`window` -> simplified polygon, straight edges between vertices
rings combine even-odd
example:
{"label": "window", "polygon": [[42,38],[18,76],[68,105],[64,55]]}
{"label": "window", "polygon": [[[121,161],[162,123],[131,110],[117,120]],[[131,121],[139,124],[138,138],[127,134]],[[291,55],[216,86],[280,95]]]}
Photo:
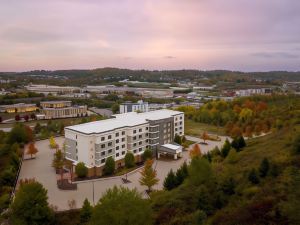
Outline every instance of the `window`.
{"label": "window", "polygon": [[137,144],[135,143],[133,145],[135,148]]}
{"label": "window", "polygon": [[125,131],[122,131],[122,135],[125,135]]}
{"label": "window", "polygon": [[139,132],[142,132],[142,129],[140,127]]}
{"label": "window", "polygon": [[76,134],[76,138],[77,140],[77,136]]}
{"label": "window", "polygon": [[123,143],[122,148],[125,148],[125,144],[124,145]]}
{"label": "window", "polygon": [[139,148],[139,152],[143,151],[142,150],[142,148]]}
{"label": "window", "polygon": [[116,157],[119,157],[119,153],[116,153]]}
{"label": "window", "polygon": [[76,153],[78,153],[78,149],[76,147]]}
{"label": "window", "polygon": [[116,150],[119,150],[119,146],[118,147],[117,145]]}
{"label": "window", "polygon": [[133,138],[133,140],[136,140],[137,139],[135,135]]}
{"label": "window", "polygon": [[108,139],[111,139],[113,137],[110,135],[109,134]]}
{"label": "window", "polygon": [[146,131],[147,130],[150,128],[146,127]]}
{"label": "window", "polygon": [[182,116],[180,118],[182,121]]}
{"label": "window", "polygon": [[179,129],[175,128],[175,132],[176,131]]}
{"label": "window", "polygon": [[112,149],[108,150],[109,155],[111,152],[112,154]]}
{"label": "window", "polygon": [[177,126],[177,123],[175,123],[175,126]]}
{"label": "window", "polygon": [[105,155],[105,151],[102,151],[101,154],[101,156],[104,156]]}
{"label": "window", "polygon": [[112,142],[110,142],[109,141],[108,146],[112,146]]}
{"label": "window", "polygon": [[105,163],[105,159],[103,159],[102,158],[101,163]]}
{"label": "window", "polygon": [[133,153],[136,154],[137,150],[134,150]]}
{"label": "window", "polygon": [[119,135],[119,133],[116,133],[115,136],[118,137]]}
{"label": "window", "polygon": [[146,133],[146,137],[148,137],[148,133]]}
{"label": "window", "polygon": [[125,140],[125,138],[121,138],[123,139],[120,141],[124,142]]}
{"label": "window", "polygon": [[142,135],[139,135],[139,139],[143,138],[142,137]]}
{"label": "window", "polygon": [[105,139],[105,137],[101,137],[101,141],[104,141]]}
{"label": "window", "polygon": [[116,143],[119,143],[119,139],[116,139]]}
{"label": "window", "polygon": [[105,148],[105,144],[103,144],[102,143],[101,148]]}
{"label": "window", "polygon": [[133,133],[136,134],[136,130],[133,130]]}
{"label": "window", "polygon": [[122,151],[122,155],[125,155],[125,151]]}
{"label": "window", "polygon": [[139,145],[142,145],[142,141],[141,142],[140,140]]}
{"label": "window", "polygon": [[178,124],[182,125],[182,122],[181,122]]}

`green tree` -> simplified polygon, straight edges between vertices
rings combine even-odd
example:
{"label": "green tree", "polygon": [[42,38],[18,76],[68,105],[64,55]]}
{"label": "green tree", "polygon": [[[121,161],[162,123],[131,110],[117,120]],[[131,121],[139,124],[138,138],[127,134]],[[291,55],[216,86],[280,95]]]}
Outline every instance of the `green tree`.
{"label": "green tree", "polygon": [[91,222],[92,225],[129,225],[152,225],[152,211],[148,201],[142,198],[141,194],[135,189],[134,190],[130,190],[124,187],[115,187],[107,191],[101,198],[95,208],[92,215]]}
{"label": "green tree", "polygon": [[203,158],[202,158],[197,157],[193,158],[189,167],[188,174],[189,174],[188,179],[190,182],[192,184],[197,186],[205,183],[209,183],[212,180],[213,174],[211,167],[207,159]]}
{"label": "green tree", "polygon": [[52,212],[48,205],[47,199],[47,190],[39,183],[35,181],[30,182],[26,183],[20,185],[19,189],[16,194],[15,199],[11,206],[12,212],[11,216],[12,224],[33,225],[47,224],[51,224],[53,217]]}
{"label": "green tree", "polygon": [[177,134],[175,134],[174,141],[176,143],[180,145],[182,144],[182,140],[180,136]]}
{"label": "green tree", "polygon": [[111,109],[113,113],[117,113],[119,110],[119,104],[118,103],[114,103],[111,108]]}
{"label": "green tree", "polygon": [[142,156],[143,161],[145,161],[149,159],[152,159],[153,155],[153,153],[151,149],[147,148],[146,149],[143,153]]}
{"label": "green tree", "polygon": [[63,172],[64,160],[64,156],[61,150],[59,148],[59,150],[55,152],[54,157],[52,163],[52,167],[53,167],[60,172],[61,178],[62,181],[63,177]]}
{"label": "green tree", "polygon": [[130,168],[134,167],[135,163],[135,159],[133,153],[131,152],[127,152],[125,156],[125,166],[126,168]]}
{"label": "green tree", "polygon": [[226,158],[230,151],[231,147],[231,145],[228,139],[226,139],[224,144],[221,150],[221,154],[223,158]]}
{"label": "green tree", "polygon": [[269,171],[270,167],[269,162],[267,158],[264,158],[261,162],[259,169],[259,173],[260,177],[266,177]]}
{"label": "green tree", "polygon": [[21,124],[15,124],[11,131],[10,132],[8,136],[8,142],[9,144],[18,143],[27,143],[28,141],[26,132],[25,127]]}
{"label": "green tree", "polygon": [[148,191],[150,192],[152,187],[153,186],[158,183],[159,179],[155,176],[157,175],[155,170],[152,168],[153,162],[153,160],[147,160],[143,169],[141,172],[141,177],[139,181],[141,185],[144,185],[148,187]]}
{"label": "green tree", "polygon": [[107,175],[112,175],[114,173],[115,169],[115,159],[114,161],[113,156],[112,158],[111,156],[107,158],[105,162],[104,169],[104,173]]}
{"label": "green tree", "polygon": [[80,211],[80,221],[82,224],[86,224],[90,219],[92,215],[92,212],[93,208],[88,200],[89,199],[85,199],[82,207]]}
{"label": "green tree", "polygon": [[177,185],[176,186],[177,180],[176,182],[176,177],[172,169],[171,169],[167,175],[164,181],[164,189],[166,190],[170,190],[174,189]]}
{"label": "green tree", "polygon": [[298,154],[300,154],[300,134],[298,134],[295,138],[293,142],[293,153]]}
{"label": "green tree", "polygon": [[259,179],[257,173],[255,169],[252,169],[249,174],[248,176],[248,180],[252,183],[254,184],[258,184],[259,183]]}
{"label": "green tree", "polygon": [[83,162],[79,162],[75,167],[75,171],[76,175],[80,178],[82,178],[86,177],[88,173],[88,169]]}
{"label": "green tree", "polygon": [[242,151],[240,150],[246,146],[246,144],[244,138],[241,136],[237,136],[239,137],[235,137],[232,142],[231,145],[234,149],[236,149],[237,152]]}

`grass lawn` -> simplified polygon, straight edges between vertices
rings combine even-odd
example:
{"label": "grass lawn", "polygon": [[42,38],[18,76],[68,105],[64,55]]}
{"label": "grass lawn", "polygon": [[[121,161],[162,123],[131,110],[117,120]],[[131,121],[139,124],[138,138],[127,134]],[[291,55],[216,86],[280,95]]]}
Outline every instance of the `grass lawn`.
{"label": "grass lawn", "polygon": [[218,127],[214,125],[207,124],[195,122],[193,120],[187,119],[185,121],[185,133],[186,135],[197,136],[197,137],[205,131],[209,133],[221,135],[225,135],[225,129],[222,127]]}

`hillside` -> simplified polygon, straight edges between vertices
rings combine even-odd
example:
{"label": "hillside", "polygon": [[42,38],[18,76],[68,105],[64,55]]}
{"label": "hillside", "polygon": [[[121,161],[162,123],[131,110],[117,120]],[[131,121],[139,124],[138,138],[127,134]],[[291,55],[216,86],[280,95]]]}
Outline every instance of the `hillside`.
{"label": "hillside", "polygon": [[[298,154],[293,153],[296,135],[300,135],[300,127],[299,124],[275,131],[271,134],[258,138],[247,141],[247,146],[241,152],[235,152],[232,148],[228,156],[224,160],[218,155],[214,156],[210,165],[206,166],[206,170],[198,166],[197,178],[192,178],[193,174],[189,174],[188,178],[183,185],[171,191],[155,193],[152,197],[152,205],[155,212],[156,224],[233,224],[300,224],[300,218],[299,213],[300,197],[299,189],[300,187],[300,175],[299,171],[300,163],[300,158]],[[262,161],[265,157],[269,162],[269,168],[268,173],[265,177],[261,177],[259,173]],[[251,183],[248,177],[252,169],[255,169],[259,180],[257,184]],[[199,183],[195,184],[192,180],[199,179],[200,176],[207,178]]]}

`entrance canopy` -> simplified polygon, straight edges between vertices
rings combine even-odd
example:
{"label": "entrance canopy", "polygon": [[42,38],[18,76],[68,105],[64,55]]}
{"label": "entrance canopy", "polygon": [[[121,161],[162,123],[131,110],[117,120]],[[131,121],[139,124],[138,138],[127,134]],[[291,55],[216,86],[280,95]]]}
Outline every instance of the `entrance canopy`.
{"label": "entrance canopy", "polygon": [[158,151],[158,156],[159,158],[160,154],[170,154],[174,155],[174,159],[177,159],[178,155],[180,158],[182,151],[182,147],[181,145],[169,144],[163,144],[165,145],[161,145]]}

